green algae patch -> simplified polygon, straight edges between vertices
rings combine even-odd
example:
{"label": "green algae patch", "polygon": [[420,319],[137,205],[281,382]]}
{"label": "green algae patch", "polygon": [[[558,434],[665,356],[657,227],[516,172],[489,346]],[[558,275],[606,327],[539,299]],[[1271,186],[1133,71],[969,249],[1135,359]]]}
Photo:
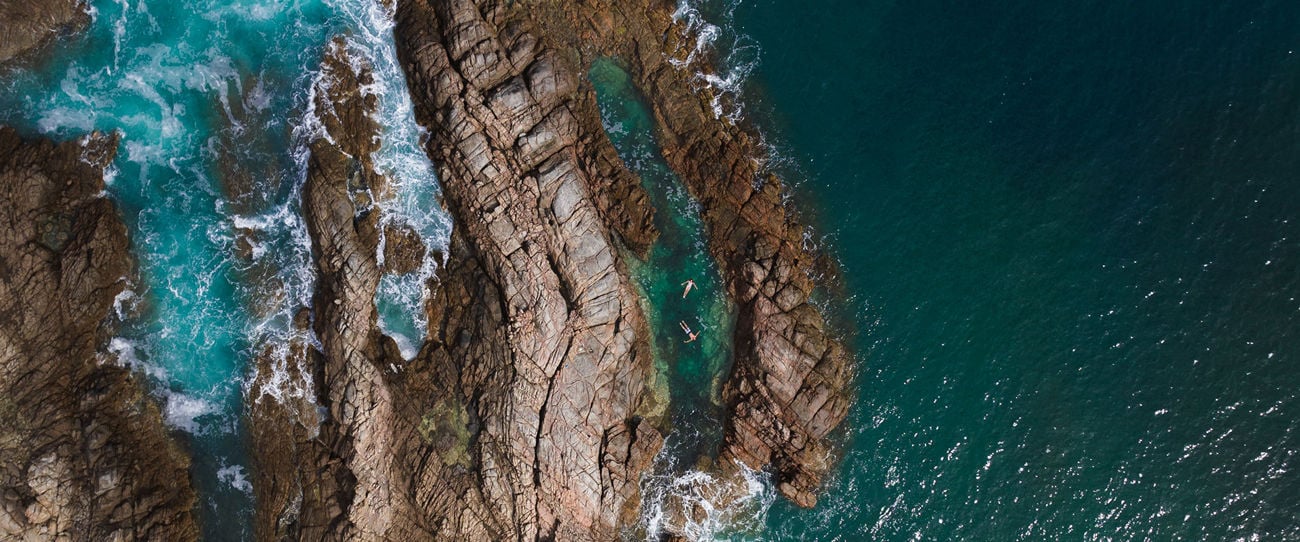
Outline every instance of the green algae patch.
{"label": "green algae patch", "polygon": [[423,441],[434,448],[445,465],[460,465],[466,467],[470,467],[469,447],[472,435],[469,429],[469,415],[464,405],[452,399],[442,398],[422,416],[418,431]]}

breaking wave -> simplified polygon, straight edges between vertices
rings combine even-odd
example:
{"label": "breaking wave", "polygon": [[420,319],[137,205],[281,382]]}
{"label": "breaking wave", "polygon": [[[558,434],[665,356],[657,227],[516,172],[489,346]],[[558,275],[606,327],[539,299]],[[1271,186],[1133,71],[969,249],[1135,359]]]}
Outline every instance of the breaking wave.
{"label": "breaking wave", "polygon": [[642,495],[641,525],[648,541],[661,540],[669,535],[677,535],[692,541],[721,541],[742,540],[762,531],[766,523],[767,514],[777,495],[767,473],[752,470],[742,464],[738,465],[740,470],[737,476],[729,478],[719,474],[693,469],[678,473],[671,463],[669,445],[657,456],[654,474],[645,475],[641,483]]}
{"label": "breaking wave", "polygon": [[[672,17],[685,25],[687,35],[695,38],[688,51],[680,52],[668,61],[677,68],[694,71],[693,82],[697,91],[709,90],[711,97],[711,106],[715,116],[735,124],[744,117],[744,108],[741,96],[748,78],[760,63],[761,48],[754,39],[735,30],[735,11],[743,0],[700,1],[696,0],[681,0]],[[708,22],[705,13],[717,18],[720,24]]]}
{"label": "breaking wave", "polygon": [[[404,73],[398,62],[393,30],[395,25],[393,9],[380,2],[366,2],[331,0],[330,4],[348,20],[352,32],[344,39],[353,63],[367,62],[374,75],[373,83],[362,88],[363,94],[376,96],[378,106],[375,113],[382,127],[382,144],[374,158],[376,169],[388,178],[393,189],[393,198],[383,202],[382,226],[406,226],[417,232],[428,250],[420,268],[412,273],[383,276],[376,296],[381,329],[396,341],[406,359],[413,358],[426,337],[427,319],[424,307],[431,293],[428,286],[439,264],[436,254],[446,254],[453,223],[439,201],[441,192],[433,166],[421,145],[427,135],[415,119]],[[385,241],[382,227],[377,259],[383,264]]]}

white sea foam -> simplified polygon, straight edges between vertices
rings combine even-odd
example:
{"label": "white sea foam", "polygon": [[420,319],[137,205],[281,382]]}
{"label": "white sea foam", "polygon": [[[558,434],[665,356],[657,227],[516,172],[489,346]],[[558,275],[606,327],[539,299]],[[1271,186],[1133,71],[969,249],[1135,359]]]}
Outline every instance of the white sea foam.
{"label": "white sea foam", "polygon": [[194,434],[200,433],[200,428],[196,418],[218,412],[218,407],[212,403],[204,399],[179,393],[170,393],[165,396],[164,419],[169,426]]}
{"label": "white sea foam", "polygon": [[744,84],[760,61],[761,49],[754,39],[734,31],[734,13],[742,0],[727,0],[721,11],[722,26],[711,23],[702,15],[697,2],[689,0],[681,0],[673,18],[684,23],[687,37],[695,37],[690,50],[670,58],[668,62],[678,68],[695,72],[693,82],[697,84],[696,90],[710,89],[712,94],[711,105],[715,117],[736,123],[743,117],[744,109],[740,97]]}
{"label": "white sea foam", "polygon": [[[425,336],[409,337],[398,329],[408,327],[422,332],[428,327],[424,307],[430,294],[427,285],[440,263],[433,258],[434,251],[445,253],[449,242],[452,224],[449,216],[438,203],[440,190],[433,166],[421,146],[425,133],[414,118],[414,110],[406,85],[405,75],[398,63],[393,32],[393,11],[379,2],[329,1],[330,5],[342,14],[352,31],[346,39],[346,47],[357,71],[365,61],[374,75],[373,83],[362,87],[362,93],[377,97],[376,116],[383,128],[381,147],[374,157],[376,169],[390,179],[394,198],[384,202],[383,225],[406,226],[417,232],[429,251],[419,271],[405,275],[383,277],[376,301],[401,307],[404,323],[391,322],[381,317],[380,328],[393,337],[407,359],[413,358]],[[381,238],[376,257],[382,264],[385,239]]]}
{"label": "white sea foam", "polygon": [[[646,530],[647,540],[659,540],[669,534],[676,534],[693,541],[725,541],[761,529],[765,523],[768,512],[777,495],[767,473],[751,470],[741,463],[739,480],[723,479],[711,473],[692,469],[680,474],[671,474],[672,469],[662,465],[656,465],[656,474],[646,476],[641,482],[642,498],[641,526]],[[662,462],[666,453],[662,452],[656,462]],[[660,474],[664,470],[670,474]]]}
{"label": "white sea foam", "polygon": [[253,495],[253,488],[251,482],[247,479],[244,467],[240,465],[226,465],[217,470],[217,475],[218,481],[246,494],[251,498]]}
{"label": "white sea foam", "polygon": [[128,286],[116,295],[113,302],[114,312],[119,321],[125,320],[130,313],[134,312],[139,302],[139,297],[130,287],[130,281],[123,277],[123,281],[127,282]]}

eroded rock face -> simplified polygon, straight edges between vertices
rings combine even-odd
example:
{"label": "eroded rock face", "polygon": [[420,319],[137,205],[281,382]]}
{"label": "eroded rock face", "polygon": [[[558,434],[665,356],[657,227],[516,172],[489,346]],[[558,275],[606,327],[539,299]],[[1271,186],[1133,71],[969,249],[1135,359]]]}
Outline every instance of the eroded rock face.
{"label": "eroded rock face", "polygon": [[196,500],[188,478],[189,459],[166,434],[158,408],[142,391],[138,381],[104,349],[113,332],[113,304],[131,270],[126,230],[104,193],[103,168],[113,159],[117,138],[97,134],[57,145],[47,140],[24,140],[9,128],[0,128],[0,529],[0,539],[15,540],[194,540],[197,532],[192,511]]}
{"label": "eroded rock face", "polygon": [[[639,478],[663,443],[657,428],[637,415],[651,400],[646,393],[652,362],[641,315],[606,217],[619,200],[596,193],[610,177],[596,173],[618,167],[617,179],[635,186],[636,178],[607,154],[591,153],[578,138],[569,108],[574,79],[556,80],[549,59],[520,57],[519,84],[551,89],[535,98],[520,88],[490,105],[463,80],[449,113],[507,139],[481,137],[462,143],[455,138],[475,132],[431,128],[430,149],[457,149],[462,159],[446,161],[440,173],[454,215],[463,222],[452,237],[450,264],[439,270],[428,311],[431,340],[412,362],[403,361],[393,341],[379,333],[373,299],[381,274],[411,267],[425,252],[415,232],[388,231],[393,266],[383,269],[377,259],[383,201],[368,198],[383,181],[369,159],[379,145],[373,98],[360,91],[370,74],[336,42],[325,59],[314,103],[325,133],[313,143],[302,201],[319,279],[310,320],[320,349],[292,346],[287,352],[314,367],[317,401],[328,413],[313,433],[300,405],[266,399],[263,384],[272,381],[274,355],[263,356],[251,395],[264,398],[249,409],[256,449],[257,533],[263,539],[337,540],[514,539],[609,540],[636,518]],[[645,248],[654,234],[648,214],[620,217],[621,233]],[[416,13],[427,24],[443,24],[435,12]]]}
{"label": "eroded rock face", "polygon": [[83,0],[0,0],[0,65],[23,57],[59,35],[69,33],[88,24],[90,20]]}
{"label": "eroded rock face", "polygon": [[637,519],[640,480],[662,445],[662,400],[654,392],[648,330],[622,258],[646,252],[656,238],[649,202],[636,177],[623,166],[602,128],[586,68],[599,55],[615,55],[626,63],[654,108],[666,157],[701,203],[715,255],[739,308],[735,370],[723,390],[730,411],[720,469],[734,474],[739,464],[774,470],[783,493],[809,506],[829,462],[824,438],[847,410],[847,357],[808,301],[812,258],[802,247],[802,229],[784,212],[778,180],[759,177],[758,150],[744,130],[713,116],[706,93],[664,55],[684,55],[690,37],[671,17],[671,5],[659,2],[507,2],[495,0],[410,0],[397,5],[396,38],[419,121],[428,130],[427,151],[437,167],[448,209],[456,220],[447,265],[438,271],[428,309],[429,341],[409,364],[378,330],[373,299],[381,274],[411,268],[424,251],[413,232],[386,232],[397,244],[383,247],[384,266],[378,261],[385,182],[369,161],[379,144],[372,99],[361,91],[369,74],[336,45],[326,59],[316,98],[325,134],[314,142],[303,199],[319,280],[310,320],[320,347],[292,349],[314,369],[317,402],[327,414],[315,432],[289,407],[273,406],[252,413],[255,437],[295,457],[259,459],[258,537],[313,540],[449,539],[608,540],[629,534]]}
{"label": "eroded rock face", "polygon": [[851,379],[849,357],[840,343],[829,335],[823,316],[808,301],[813,289],[814,255],[804,248],[803,227],[785,211],[780,180],[762,171],[760,160],[765,153],[746,129],[716,115],[710,102],[712,90],[696,75],[713,71],[704,55],[697,55],[685,66],[698,38],[688,33],[685,23],[672,18],[674,3],[660,0],[584,0],[538,4],[534,9],[546,42],[581,57],[584,66],[597,56],[612,56],[621,60],[652,107],[664,156],[702,206],[712,255],[719,262],[731,297],[738,305],[733,372],[723,387],[723,399],[730,409],[722,452],[723,464],[739,462],[753,468],[766,468],[775,473],[779,491],[801,506],[812,506],[823,477],[830,468],[831,452],[824,438],[848,413]]}
{"label": "eroded rock face", "polygon": [[[619,243],[644,252],[655,237],[646,196],[633,175],[623,168],[604,134],[591,96],[578,93],[583,74],[564,56],[542,46],[524,11],[508,9],[503,2],[398,2],[396,33],[419,121],[430,131],[427,150],[437,167],[449,209],[456,220],[449,267],[443,270],[429,315],[435,341],[405,375],[413,389],[445,401],[419,414],[426,444],[406,450],[401,459],[413,463],[417,501],[438,538],[503,539],[610,540],[636,519],[639,477],[663,443],[655,422],[639,415],[653,410],[648,330],[623,263]],[[471,430],[458,434],[447,429],[459,424],[462,408]]]}

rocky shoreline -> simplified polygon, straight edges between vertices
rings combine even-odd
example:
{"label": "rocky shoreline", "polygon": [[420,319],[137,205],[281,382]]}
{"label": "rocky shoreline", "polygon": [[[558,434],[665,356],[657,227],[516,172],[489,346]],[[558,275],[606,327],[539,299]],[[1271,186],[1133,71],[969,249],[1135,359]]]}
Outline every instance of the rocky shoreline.
{"label": "rocky shoreline", "polygon": [[[830,467],[831,451],[824,438],[848,414],[850,377],[849,354],[827,331],[824,317],[809,303],[816,257],[804,248],[804,230],[783,207],[781,180],[760,170],[762,151],[745,129],[715,115],[707,91],[701,92],[694,78],[712,69],[704,60],[680,68],[696,44],[685,23],[673,18],[674,4],[660,1],[616,2],[590,0],[519,5],[497,2],[452,2],[463,9],[445,9],[458,31],[472,24],[455,18],[460,14],[482,14],[491,34],[526,34],[516,40],[566,60],[559,65],[581,81],[574,90],[576,126],[587,139],[604,140],[589,83],[582,77],[597,57],[613,57],[625,66],[653,110],[663,154],[702,206],[712,254],[719,263],[731,297],[740,307],[736,326],[734,370],[724,386],[723,399],[729,410],[722,455],[723,465],[739,462],[753,468],[772,468],[780,491],[801,506],[813,506],[821,481]],[[495,51],[478,41],[462,53],[487,65],[495,58],[509,58],[514,42]],[[407,68],[418,105],[419,67]],[[419,51],[424,44],[402,44],[403,20],[399,18],[399,47]],[[488,93],[499,93],[510,88],[507,80]],[[637,214],[638,201],[627,212]]]}
{"label": "rocky shoreline", "polygon": [[[252,370],[246,398],[257,540],[607,540],[639,537],[642,482],[663,445],[668,397],[653,367],[649,326],[628,272],[628,258],[644,257],[657,239],[653,208],[637,176],[624,166],[602,126],[588,72],[594,60],[609,56],[625,67],[652,109],[664,157],[700,204],[710,247],[736,308],[735,365],[722,390],[727,420],[721,454],[709,467],[721,475],[720,505],[742,488],[744,469],[768,469],[781,493],[800,506],[811,507],[834,454],[825,439],[848,412],[849,357],[810,302],[814,256],[804,248],[804,231],[782,204],[781,180],[761,171],[760,148],[747,130],[715,115],[696,74],[712,69],[702,60],[683,67],[695,41],[668,1],[409,0],[395,5],[397,49],[449,210],[456,222],[446,263],[429,283],[428,343],[409,361],[379,328],[374,296],[383,274],[410,272],[428,255],[418,234],[383,221],[390,184],[372,163],[381,142],[369,67],[336,39],[323,57],[312,104],[322,126],[312,142],[302,200],[317,278],[314,299],[294,318],[300,340],[263,346]],[[0,433],[5,497],[0,533],[20,537],[66,535],[72,539],[193,539],[197,536],[185,454],[167,436],[156,406],[144,396],[128,370],[102,360],[113,327],[108,312],[130,269],[125,230],[103,192],[102,172],[114,154],[116,138],[101,136],[55,145],[0,132],[0,169],[11,233],[0,241],[6,324],[0,337],[0,382],[15,398],[37,393],[41,400],[0,403],[40,426],[12,423]],[[308,396],[285,398],[274,391],[285,377],[309,389]],[[229,189],[247,195],[248,179],[231,178]],[[45,299],[68,299],[67,307],[38,303]],[[44,20],[44,36],[64,27]]]}
{"label": "rocky shoreline", "polygon": [[0,128],[0,231],[0,376],[0,537],[9,540],[187,540],[198,536],[193,514],[196,496],[188,481],[189,458],[166,433],[159,410],[130,370],[120,365],[106,347],[115,327],[114,300],[123,290],[132,267],[126,231],[111,201],[104,197],[103,171],[116,153],[117,137],[100,134],[58,144],[45,140],[25,140],[8,128]]}
{"label": "rocky shoreline", "polygon": [[55,0],[36,2],[28,2],[20,0],[0,0],[0,44],[0,68],[6,64],[28,60],[41,49],[60,36],[73,34],[85,28],[90,22],[88,6],[83,0]]}

